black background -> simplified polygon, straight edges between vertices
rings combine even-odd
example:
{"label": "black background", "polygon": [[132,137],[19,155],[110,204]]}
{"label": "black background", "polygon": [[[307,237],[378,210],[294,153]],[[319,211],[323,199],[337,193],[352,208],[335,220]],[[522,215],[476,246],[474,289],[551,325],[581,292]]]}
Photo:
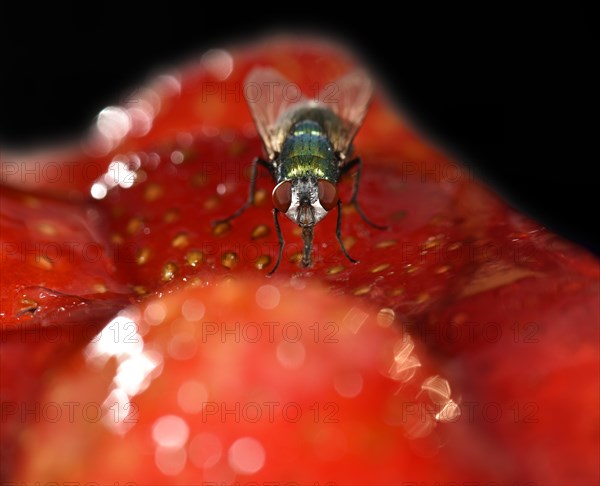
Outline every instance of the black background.
{"label": "black background", "polygon": [[272,33],[316,33],[341,41],[356,51],[421,130],[460,159],[515,206],[555,230],[600,254],[597,208],[599,185],[590,168],[597,164],[597,97],[598,77],[591,72],[597,62],[597,34],[592,31],[592,13],[576,3],[537,10],[495,5],[396,6],[396,13],[367,3],[355,9],[343,4],[328,11],[321,3],[267,3],[248,5],[242,14],[232,3],[199,4],[195,10],[188,5],[167,4],[130,9],[98,3],[71,8],[26,5],[3,7],[0,23],[1,36],[0,147],[19,148],[63,141],[82,135],[102,107],[120,101],[127,92],[153,74],[212,47],[226,47]]}

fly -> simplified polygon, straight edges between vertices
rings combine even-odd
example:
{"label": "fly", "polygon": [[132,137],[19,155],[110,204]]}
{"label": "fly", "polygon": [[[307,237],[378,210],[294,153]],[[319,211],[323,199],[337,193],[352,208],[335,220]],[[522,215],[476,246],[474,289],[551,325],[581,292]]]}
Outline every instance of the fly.
{"label": "fly", "polygon": [[339,178],[356,166],[356,176],[350,201],[365,222],[379,230],[387,227],[375,224],[367,218],[357,201],[362,165],[361,159],[353,156],[352,142],[364,119],[372,96],[373,86],[368,76],[362,71],[355,71],[335,81],[335,100],[308,100],[302,96],[289,100],[288,88],[293,84],[273,68],[254,68],[246,78],[244,93],[259,134],[263,142],[266,158],[256,157],[252,163],[248,198],[244,204],[232,215],[213,224],[228,222],[242,214],[254,201],[258,165],[265,167],[272,176],[276,184],[272,192],[273,214],[279,245],[277,261],[268,276],[272,275],[280,265],[284,244],[278,216],[282,213],[302,229],[303,248],[302,265],[306,267],[312,266],[312,250],[315,225],[331,211],[337,207],[336,237],[345,256],[353,263],[359,262],[348,254],[341,237],[342,203],[338,195],[337,186]]}

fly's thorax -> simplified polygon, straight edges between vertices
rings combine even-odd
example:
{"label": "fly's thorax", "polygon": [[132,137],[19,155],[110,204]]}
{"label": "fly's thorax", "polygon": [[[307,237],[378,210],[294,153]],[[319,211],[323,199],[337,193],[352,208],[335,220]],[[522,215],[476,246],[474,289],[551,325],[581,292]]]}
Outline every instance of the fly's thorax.
{"label": "fly's thorax", "polygon": [[302,120],[292,126],[283,144],[279,155],[278,174],[278,182],[288,179],[295,179],[303,177],[312,177],[329,180],[335,183],[339,176],[339,164],[332,144],[325,132],[317,122],[310,120]]}

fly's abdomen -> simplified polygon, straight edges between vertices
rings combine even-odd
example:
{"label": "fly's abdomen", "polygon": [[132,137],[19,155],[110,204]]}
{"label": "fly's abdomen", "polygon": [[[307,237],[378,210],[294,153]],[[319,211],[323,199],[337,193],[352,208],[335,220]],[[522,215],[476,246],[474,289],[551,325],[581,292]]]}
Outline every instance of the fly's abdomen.
{"label": "fly's abdomen", "polygon": [[333,146],[319,124],[310,120],[295,123],[283,144],[280,156],[280,170],[278,176],[278,181],[310,176],[320,179],[325,179],[335,183],[338,177],[338,168]]}

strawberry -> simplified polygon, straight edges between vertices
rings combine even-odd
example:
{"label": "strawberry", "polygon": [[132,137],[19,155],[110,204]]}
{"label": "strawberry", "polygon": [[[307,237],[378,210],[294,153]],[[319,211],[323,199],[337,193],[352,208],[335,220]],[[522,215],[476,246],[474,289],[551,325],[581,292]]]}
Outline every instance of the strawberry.
{"label": "strawberry", "polygon": [[[9,478],[150,482],[197,481],[280,481],[384,484],[401,481],[483,480],[586,483],[598,481],[598,345],[598,262],[594,257],[511,209],[460,165],[418,137],[381,96],[377,96],[354,143],[364,162],[358,201],[368,216],[390,227],[384,232],[366,225],[352,206],[343,209],[342,238],[358,265],[346,260],[335,238],[335,217],[325,218],[315,229],[315,263],[309,270],[298,267],[301,236],[287,221],[281,223],[286,244],[283,261],[273,279],[264,278],[274,263],[278,250],[268,195],[274,185],[265,173],[259,178],[255,205],[229,224],[210,224],[234,212],[247,199],[249,163],[262,149],[243,99],[243,79],[254,65],[270,65],[297,83],[309,96],[354,66],[352,57],[327,44],[304,40],[276,42],[236,51],[212,51],[176,76],[162,76],[125,106],[105,109],[81,152],[71,146],[38,167],[43,175],[52,164],[57,177],[27,178],[7,156],[3,164],[3,182],[13,187],[3,194],[3,268],[10,268],[10,278],[2,281],[2,346],[10,351],[10,368],[2,370],[3,417],[11,426],[2,443],[19,436],[20,463]],[[229,420],[220,411],[232,403],[253,411],[262,400],[298,404],[304,415],[328,413],[323,404],[340,410],[340,422],[296,422],[280,415],[271,421]],[[218,334],[236,323],[297,322],[303,337],[294,347],[284,339],[248,338],[232,343]],[[359,333],[344,331],[336,344],[308,338],[316,323],[345,323],[352,312],[365,318]],[[77,248],[72,259],[46,262],[28,254],[27,242],[39,242],[45,249],[67,243]],[[56,423],[43,414],[62,400],[97,410],[104,421],[63,413]],[[76,338],[23,342],[26,331],[50,326],[82,330]],[[40,421],[23,420],[18,403],[40,408]],[[341,200],[349,200],[353,177],[340,181]],[[273,308],[261,306],[261,293],[279,296]],[[120,329],[120,348],[102,340]],[[55,452],[70,445],[71,459],[58,460]],[[83,250],[97,244],[98,257],[93,259]],[[99,337],[86,346],[84,341],[107,324]],[[376,325],[378,320],[395,323],[396,331]],[[40,356],[22,368],[22,357]],[[122,342],[130,331],[134,342]],[[206,396],[204,408],[195,403]]]}
{"label": "strawberry", "polygon": [[[76,354],[51,378],[40,400],[39,420],[27,441],[31,457],[41,459],[28,461],[15,476],[27,481],[46,476],[58,481],[126,481],[147,479],[162,484],[199,481],[295,481],[301,484],[337,482],[388,483],[397,478],[400,466],[406,478],[417,480],[472,476],[468,467],[454,468],[450,457],[443,457],[437,470],[431,470],[421,448],[433,454],[444,439],[443,421],[456,420],[457,410],[443,379],[410,337],[395,330],[391,310],[374,313],[367,302],[358,303],[344,297],[330,297],[323,287],[304,281],[300,300],[298,288],[272,285],[254,277],[243,282],[226,282],[217,286],[189,288],[122,311],[82,353]],[[51,451],[66,448],[70,451],[57,461]],[[434,419],[444,405],[447,418]],[[310,299],[311,307],[307,309],[303,299]],[[117,339],[119,330],[128,334]]]}

